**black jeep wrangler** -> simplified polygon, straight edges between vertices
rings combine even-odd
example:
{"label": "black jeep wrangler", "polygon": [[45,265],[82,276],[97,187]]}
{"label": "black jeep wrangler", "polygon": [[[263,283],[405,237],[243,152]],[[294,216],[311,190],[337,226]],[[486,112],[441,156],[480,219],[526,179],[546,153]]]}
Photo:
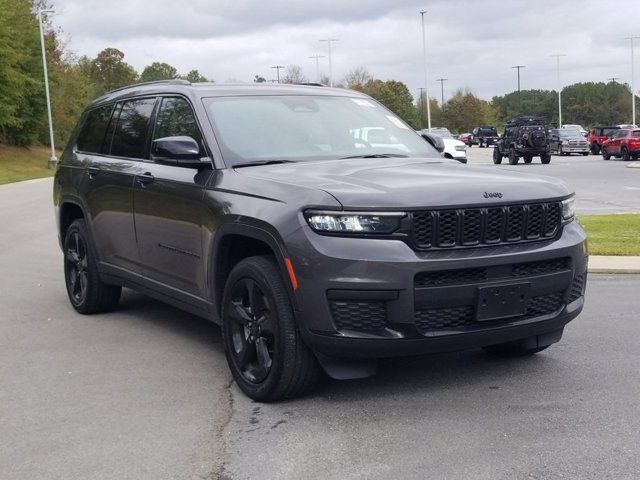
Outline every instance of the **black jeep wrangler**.
{"label": "black jeep wrangler", "polygon": [[547,133],[548,129],[548,125],[545,117],[527,116],[519,116],[514,118],[506,124],[504,135],[496,144],[493,154],[493,160],[495,164],[501,164],[503,157],[508,157],[510,165],[516,165],[522,156],[525,163],[531,163],[534,156],[540,156],[542,164],[548,164],[551,160],[549,141]]}
{"label": "black jeep wrangler", "polygon": [[472,134],[471,140],[471,144],[477,144],[481,148],[487,146],[493,145],[499,141],[500,137],[495,127],[484,126],[480,126],[473,129]]}

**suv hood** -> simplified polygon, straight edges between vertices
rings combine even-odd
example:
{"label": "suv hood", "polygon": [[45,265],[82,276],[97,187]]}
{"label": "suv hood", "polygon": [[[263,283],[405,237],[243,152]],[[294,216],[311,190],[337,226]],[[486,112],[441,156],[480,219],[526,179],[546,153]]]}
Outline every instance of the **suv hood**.
{"label": "suv hood", "polygon": [[443,206],[506,204],[516,202],[564,197],[573,192],[562,182],[556,178],[531,175],[488,167],[470,167],[453,160],[403,158],[368,158],[364,159],[334,160],[261,166],[237,169],[240,174],[272,181],[322,190],[333,196],[347,209],[398,208],[404,209]]}

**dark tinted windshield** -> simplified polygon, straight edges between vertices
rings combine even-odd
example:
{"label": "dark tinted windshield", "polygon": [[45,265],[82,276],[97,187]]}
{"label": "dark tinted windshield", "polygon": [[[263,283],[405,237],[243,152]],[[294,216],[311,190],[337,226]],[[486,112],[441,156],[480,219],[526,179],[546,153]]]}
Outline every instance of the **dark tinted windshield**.
{"label": "dark tinted windshield", "polygon": [[303,161],[386,154],[420,157],[439,157],[438,153],[412,129],[390,112],[373,101],[362,97],[277,95],[279,96],[247,96],[204,98],[205,103],[225,158],[232,165],[256,161],[279,160]]}

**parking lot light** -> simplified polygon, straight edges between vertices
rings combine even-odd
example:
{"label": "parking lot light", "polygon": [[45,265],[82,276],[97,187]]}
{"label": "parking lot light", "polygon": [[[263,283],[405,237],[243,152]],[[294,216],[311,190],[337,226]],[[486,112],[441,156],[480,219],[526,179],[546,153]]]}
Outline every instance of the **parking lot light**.
{"label": "parking lot light", "polygon": [[640,36],[635,36],[625,37],[625,39],[630,40],[631,50],[631,83],[632,105],[632,124],[636,126],[636,115],[635,98],[634,75],[635,77],[634,54],[634,39],[640,38]]}
{"label": "parking lot light", "polygon": [[55,169],[57,165],[57,158],[55,154],[54,136],[53,131],[51,106],[46,57],[46,53],[42,20],[42,13],[53,13],[55,10],[47,9],[41,9],[37,11],[39,27],[44,75],[45,88],[47,108],[50,139],[51,156],[48,164],[48,168]]}
{"label": "parking lot light", "polygon": [[558,99],[558,128],[562,128],[562,108],[561,93],[562,89],[560,79],[560,57],[566,56],[565,54],[556,54],[549,55],[554,58],[555,56],[557,64],[557,77]]}

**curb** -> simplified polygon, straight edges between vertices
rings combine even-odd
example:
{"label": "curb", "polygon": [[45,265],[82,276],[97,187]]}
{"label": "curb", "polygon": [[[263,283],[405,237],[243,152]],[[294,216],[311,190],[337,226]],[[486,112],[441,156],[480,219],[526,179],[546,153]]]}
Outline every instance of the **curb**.
{"label": "curb", "polygon": [[640,168],[640,162],[634,162],[627,165],[627,168]]}
{"label": "curb", "polygon": [[640,274],[640,257],[636,256],[590,256],[589,261],[588,272],[591,273],[616,274]]}

